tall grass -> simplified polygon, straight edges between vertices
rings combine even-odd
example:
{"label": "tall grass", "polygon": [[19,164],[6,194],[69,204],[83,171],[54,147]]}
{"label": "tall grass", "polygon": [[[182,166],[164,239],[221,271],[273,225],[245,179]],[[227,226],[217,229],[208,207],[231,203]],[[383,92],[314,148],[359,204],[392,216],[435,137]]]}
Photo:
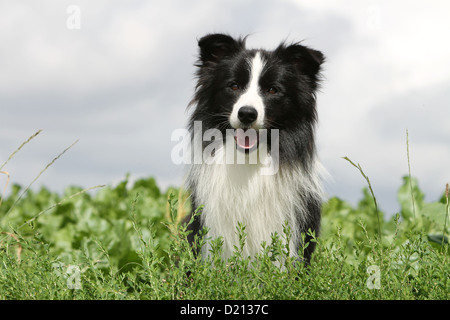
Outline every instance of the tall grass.
{"label": "tall grass", "polygon": [[356,164],[353,162],[347,157],[343,157],[343,159],[347,160],[347,161],[359,170],[361,174],[367,182],[368,186],[369,189],[373,199],[375,207],[375,213],[377,218],[378,224],[378,236],[381,237],[381,227],[379,214],[377,202],[374,192],[371,185],[369,177],[365,174],[362,168],[359,163],[357,164]]}
{"label": "tall grass", "polygon": [[[409,174],[398,192],[401,211],[387,221],[378,206],[370,180],[361,167],[347,158],[350,163],[358,169],[368,183],[357,206],[352,206],[344,200],[332,197],[324,205],[321,237],[313,239],[317,244],[309,269],[291,257],[289,244],[290,230],[286,226],[282,234],[274,234],[270,243],[261,243],[261,254],[252,259],[241,254],[247,237],[245,225],[238,225],[236,231],[241,242],[230,259],[222,260],[222,239],[198,239],[198,247],[211,240],[211,253],[205,260],[195,256],[187,240],[188,232],[183,218],[190,210],[186,194],[180,189],[170,188],[163,193],[152,178],[137,180],[130,186],[128,176],[115,187],[104,186],[94,194],[89,193],[90,188],[68,187],[62,196],[43,188],[37,191],[9,183],[10,196],[4,198],[0,206],[0,299],[241,299],[245,300],[274,299],[449,299],[450,285],[448,277],[450,273],[448,236],[449,197],[448,186],[440,201],[425,203],[416,182]],[[415,213],[411,214],[411,198],[415,203]],[[69,147],[49,164],[44,171],[66,151]]]}
{"label": "tall grass", "polygon": [[415,204],[413,189],[411,175],[410,155],[410,152],[409,147],[410,149],[409,142],[409,133],[407,128],[406,133],[406,139],[407,151],[408,169],[408,173],[410,185],[411,195],[412,207],[413,213],[414,219],[416,215]]}

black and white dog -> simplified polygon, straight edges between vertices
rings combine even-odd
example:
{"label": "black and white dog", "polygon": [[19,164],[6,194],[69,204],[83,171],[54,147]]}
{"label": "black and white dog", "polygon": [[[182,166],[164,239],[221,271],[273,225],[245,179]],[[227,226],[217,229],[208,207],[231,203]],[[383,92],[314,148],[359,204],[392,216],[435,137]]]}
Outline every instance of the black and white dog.
{"label": "black and white dog", "polygon": [[[292,235],[289,243],[291,255],[297,256],[302,244],[301,234],[311,230],[318,236],[322,198],[321,183],[321,164],[317,161],[314,134],[317,119],[316,104],[316,94],[320,78],[320,71],[324,58],[322,53],[299,44],[281,44],[273,51],[245,49],[245,38],[235,39],[225,34],[211,34],[199,39],[200,54],[197,66],[198,81],[194,97],[190,104],[193,108],[188,127],[192,141],[192,149],[195,155],[187,177],[187,187],[190,191],[193,208],[203,205],[202,212],[188,228],[193,231],[188,238],[191,243],[202,228],[207,226],[209,238],[223,237],[223,258],[228,258],[239,245],[237,231],[238,222],[246,226],[246,243],[243,249],[243,255],[252,256],[261,251],[263,241],[270,245],[273,233],[283,234],[283,228],[288,222]],[[316,245],[311,241],[303,253],[304,262],[308,264]],[[202,256],[208,255],[210,247],[207,243],[202,250]]]}

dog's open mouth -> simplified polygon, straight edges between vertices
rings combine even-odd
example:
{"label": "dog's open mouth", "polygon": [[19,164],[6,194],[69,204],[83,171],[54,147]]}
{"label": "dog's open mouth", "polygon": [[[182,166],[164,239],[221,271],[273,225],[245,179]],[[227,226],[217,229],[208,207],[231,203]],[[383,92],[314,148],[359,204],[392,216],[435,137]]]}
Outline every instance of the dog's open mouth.
{"label": "dog's open mouth", "polygon": [[235,136],[234,136],[236,143],[237,148],[244,149],[242,150],[249,151],[255,149],[258,145],[258,133],[256,130],[252,129],[236,129]]}

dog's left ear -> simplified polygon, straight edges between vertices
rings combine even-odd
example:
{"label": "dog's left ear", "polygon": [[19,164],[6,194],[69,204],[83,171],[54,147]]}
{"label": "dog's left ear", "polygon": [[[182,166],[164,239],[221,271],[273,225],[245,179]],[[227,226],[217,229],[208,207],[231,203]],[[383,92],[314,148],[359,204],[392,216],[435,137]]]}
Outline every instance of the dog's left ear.
{"label": "dog's left ear", "polygon": [[296,43],[288,46],[282,45],[275,50],[276,54],[283,60],[293,64],[296,67],[297,71],[310,77],[315,80],[316,80],[322,64],[325,60],[324,56],[321,52]]}

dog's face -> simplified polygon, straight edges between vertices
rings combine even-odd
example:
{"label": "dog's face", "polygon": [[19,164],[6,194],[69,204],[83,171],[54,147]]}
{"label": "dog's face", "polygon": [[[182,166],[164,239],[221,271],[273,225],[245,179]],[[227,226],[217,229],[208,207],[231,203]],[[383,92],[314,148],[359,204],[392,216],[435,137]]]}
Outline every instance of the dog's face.
{"label": "dog's face", "polygon": [[[193,102],[198,104],[192,116],[192,120],[202,121],[204,128],[216,128],[225,133],[225,129],[244,129],[236,131],[241,132],[250,129],[260,130],[265,129],[295,130],[303,125],[310,126],[316,121],[315,94],[318,84],[320,66],[324,60],[322,53],[298,44],[287,45],[282,44],[273,51],[259,50],[249,50],[245,48],[245,39],[234,39],[229,36],[221,34],[212,34],[201,38],[199,42],[200,52],[197,90]],[[237,135],[236,139],[237,145],[245,149],[252,146],[253,142]]]}

